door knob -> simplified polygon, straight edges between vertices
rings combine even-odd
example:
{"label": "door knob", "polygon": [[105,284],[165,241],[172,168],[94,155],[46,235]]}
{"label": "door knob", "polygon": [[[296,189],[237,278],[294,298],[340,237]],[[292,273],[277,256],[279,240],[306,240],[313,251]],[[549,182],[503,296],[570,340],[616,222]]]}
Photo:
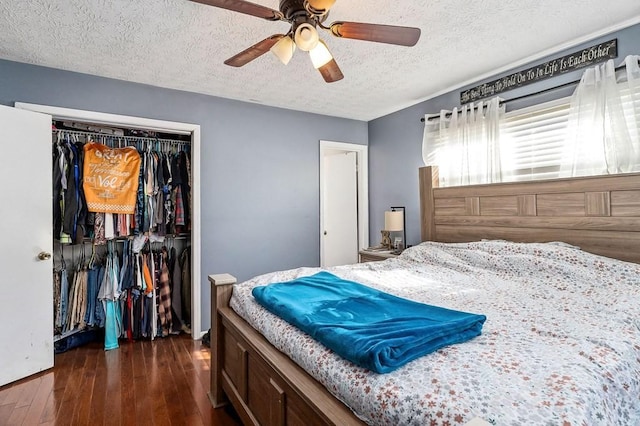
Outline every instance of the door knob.
{"label": "door knob", "polygon": [[51,257],[52,256],[51,253],[42,251],[44,252],[40,252],[37,257],[38,257],[38,259],[42,261],[49,260]]}

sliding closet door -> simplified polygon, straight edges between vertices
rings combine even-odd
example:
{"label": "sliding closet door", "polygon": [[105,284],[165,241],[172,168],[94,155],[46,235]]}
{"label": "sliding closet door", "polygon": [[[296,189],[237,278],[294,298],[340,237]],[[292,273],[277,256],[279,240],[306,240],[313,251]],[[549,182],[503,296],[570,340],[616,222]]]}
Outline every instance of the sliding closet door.
{"label": "sliding closet door", "polygon": [[2,199],[0,203],[0,359],[0,386],[49,368],[53,367],[53,331],[52,248],[52,197],[51,116],[4,106],[0,106],[0,180],[2,184]]}

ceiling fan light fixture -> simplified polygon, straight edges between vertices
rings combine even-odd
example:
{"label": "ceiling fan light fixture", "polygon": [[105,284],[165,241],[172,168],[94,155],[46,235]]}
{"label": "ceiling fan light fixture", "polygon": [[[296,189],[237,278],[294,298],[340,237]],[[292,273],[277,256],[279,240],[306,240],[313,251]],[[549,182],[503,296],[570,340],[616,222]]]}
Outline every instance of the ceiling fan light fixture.
{"label": "ceiling fan light fixture", "polygon": [[324,42],[320,40],[317,28],[330,31],[335,37],[412,47],[420,40],[421,28],[346,21],[336,21],[327,26],[324,24],[337,0],[279,0],[279,11],[254,3],[250,0],[190,0],[200,3],[273,21],[283,21],[290,24],[290,29],[286,34],[274,34],[224,61],[226,65],[241,67],[265,54],[270,50],[286,65],[290,62],[296,48],[309,52],[312,62],[327,84],[342,80],[344,75]]}
{"label": "ceiling fan light fixture", "polygon": [[315,48],[318,44],[319,37],[318,33],[316,29],[313,25],[307,23],[303,23],[296,28],[294,39],[297,47],[304,51],[310,51]]}
{"label": "ceiling fan light fixture", "polygon": [[316,11],[321,11],[326,12],[335,4],[335,0],[308,0],[308,3],[311,8]]}
{"label": "ceiling fan light fixture", "polygon": [[312,63],[315,69],[318,69],[330,62],[333,58],[333,57],[324,41],[319,39],[317,46],[309,52]]}
{"label": "ceiling fan light fixture", "polygon": [[288,36],[284,36],[270,49],[273,54],[285,65],[287,65],[291,59],[295,51],[296,46],[293,40]]}

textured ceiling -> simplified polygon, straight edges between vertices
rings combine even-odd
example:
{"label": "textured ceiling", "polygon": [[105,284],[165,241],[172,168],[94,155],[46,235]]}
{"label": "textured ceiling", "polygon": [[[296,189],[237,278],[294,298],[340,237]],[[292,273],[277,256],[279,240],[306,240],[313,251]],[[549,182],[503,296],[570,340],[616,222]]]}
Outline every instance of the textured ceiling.
{"label": "textured ceiling", "polygon": [[[640,0],[603,0],[410,0],[394,1],[372,0],[337,0],[327,21],[344,20],[420,27],[423,35],[416,46],[411,48],[337,38],[321,33],[345,75],[343,80],[330,84],[325,83],[304,52],[298,51],[286,67],[269,53],[241,68],[225,67],[224,60],[272,34],[287,32],[286,22],[269,22],[258,18],[183,0],[0,0],[0,58],[79,72],[297,110],[368,121],[414,104],[506,67],[609,28],[615,28],[640,21]],[[253,0],[259,4],[278,9],[278,0]]]}

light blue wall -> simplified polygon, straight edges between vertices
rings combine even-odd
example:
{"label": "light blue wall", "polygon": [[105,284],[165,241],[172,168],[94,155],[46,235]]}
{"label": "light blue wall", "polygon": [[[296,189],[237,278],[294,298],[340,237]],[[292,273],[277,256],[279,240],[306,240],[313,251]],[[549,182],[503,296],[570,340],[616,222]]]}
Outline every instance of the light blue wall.
{"label": "light blue wall", "polygon": [[[383,213],[390,206],[407,206],[407,243],[413,245],[420,243],[419,199],[418,168],[424,165],[422,158],[422,141],[424,125],[420,120],[426,113],[437,113],[442,109],[450,110],[459,104],[459,96],[460,92],[476,86],[575,51],[614,38],[618,39],[618,58],[614,60],[617,66],[628,54],[640,54],[640,24],[619,31],[556,53],[540,60],[461,88],[381,118],[369,122],[370,209],[370,240],[372,244],[380,241],[380,232],[384,222]],[[509,99],[546,89],[579,79],[584,70],[580,70],[499,94],[503,99]],[[538,103],[569,96],[574,88],[567,88],[507,104],[507,111],[518,109]]]}
{"label": "light blue wall", "polygon": [[228,272],[243,280],[261,273],[294,267],[319,265],[319,139],[367,144],[368,132],[367,123],[275,108],[76,73],[0,60],[0,104],[12,106],[16,101],[198,124],[201,128],[202,271],[202,327],[207,330],[210,322],[209,301],[210,293],[206,274]]}

